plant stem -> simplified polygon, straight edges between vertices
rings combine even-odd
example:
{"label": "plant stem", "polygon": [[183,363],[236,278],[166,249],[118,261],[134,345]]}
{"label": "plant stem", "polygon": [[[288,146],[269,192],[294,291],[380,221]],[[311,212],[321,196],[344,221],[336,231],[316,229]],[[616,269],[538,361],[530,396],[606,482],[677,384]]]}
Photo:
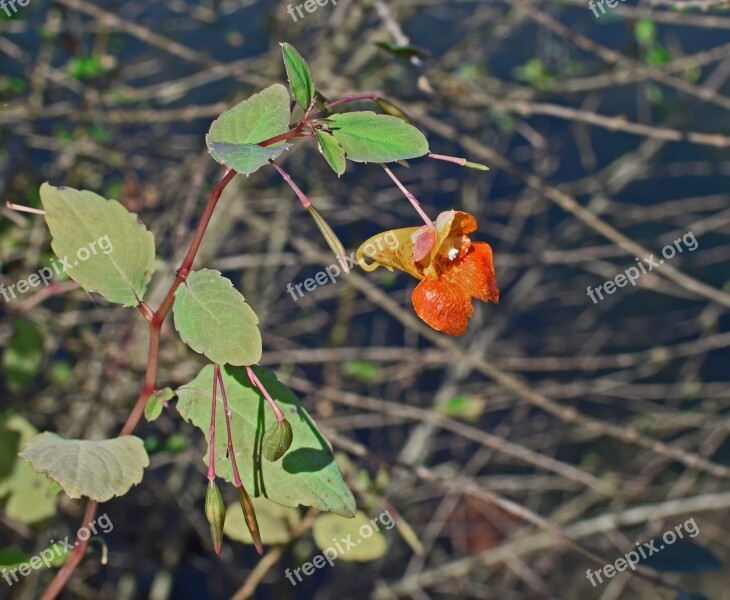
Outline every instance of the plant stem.
{"label": "plant stem", "polygon": [[312,204],[308,198],[293,181],[291,177],[280,167],[272,160],[270,162],[275,169],[279,172],[282,177],[286,182],[293,190],[297,196],[304,207],[308,209]]}
{"label": "plant stem", "polygon": [[285,418],[281,410],[269,393],[257,377],[251,367],[247,366],[246,368],[249,378],[254,386],[257,387],[267,401],[274,413],[279,423],[283,422]]}
{"label": "plant stem", "polygon": [[228,452],[233,473],[234,481],[236,487],[241,487],[242,484],[235,457],[230,421],[231,413],[227,402],[227,398],[222,378],[220,365],[216,364],[214,367],[214,386],[216,381],[220,386],[222,395],[224,412],[228,439]]}
{"label": "plant stem", "polygon": [[[215,480],[215,426],[216,418],[217,396],[217,388],[218,386],[217,379],[214,371],[212,401],[211,412],[211,418],[209,432],[209,453],[208,480],[212,482]],[[218,365],[215,366],[219,369]]]}
{"label": "plant stem", "polygon": [[405,187],[385,164],[381,165],[386,172],[396,184],[405,196],[406,196],[428,227],[435,230],[435,225],[425,213],[422,209],[419,202],[416,197],[405,188]]}

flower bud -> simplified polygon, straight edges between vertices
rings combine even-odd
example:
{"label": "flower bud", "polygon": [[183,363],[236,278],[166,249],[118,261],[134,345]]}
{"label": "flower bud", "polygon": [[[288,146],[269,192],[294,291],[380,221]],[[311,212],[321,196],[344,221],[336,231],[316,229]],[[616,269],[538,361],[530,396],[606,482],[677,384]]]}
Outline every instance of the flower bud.
{"label": "flower bud", "polygon": [[262,446],[264,458],[271,462],[275,462],[287,452],[291,445],[293,437],[292,428],[286,419],[278,421],[267,430],[264,436]]}
{"label": "flower bud", "polygon": [[208,486],[205,503],[205,511],[206,517],[210,525],[210,530],[213,543],[216,554],[221,555],[226,509],[216,482],[211,479]]}

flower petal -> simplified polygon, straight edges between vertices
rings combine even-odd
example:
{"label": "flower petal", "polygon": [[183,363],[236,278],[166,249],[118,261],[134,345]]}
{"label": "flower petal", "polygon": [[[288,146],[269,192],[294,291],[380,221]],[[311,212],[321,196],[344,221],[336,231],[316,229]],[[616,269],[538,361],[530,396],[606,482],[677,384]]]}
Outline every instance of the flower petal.
{"label": "flower petal", "polygon": [[[405,272],[419,279],[423,279],[422,270],[413,260],[413,242],[411,238],[412,234],[420,229],[418,226],[382,232],[370,238],[359,247],[356,254],[357,263],[366,271],[371,271],[380,266],[384,266],[391,270],[395,268]],[[368,264],[364,261],[365,256],[376,262]]]}
{"label": "flower petal", "polygon": [[483,242],[475,242],[471,246],[465,258],[441,265],[441,277],[427,277],[415,288],[412,297],[414,307],[418,316],[433,328],[449,335],[461,335],[466,332],[469,320],[473,313],[472,298],[498,303],[499,296],[493,264],[491,247]]}

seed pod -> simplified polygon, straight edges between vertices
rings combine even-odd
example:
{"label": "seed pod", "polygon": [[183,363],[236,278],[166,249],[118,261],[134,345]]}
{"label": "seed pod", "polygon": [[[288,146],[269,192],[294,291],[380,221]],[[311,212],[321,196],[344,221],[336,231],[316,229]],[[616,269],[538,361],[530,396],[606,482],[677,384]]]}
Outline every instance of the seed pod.
{"label": "seed pod", "polygon": [[220,492],[216,483],[211,480],[208,486],[205,503],[205,511],[206,517],[210,525],[210,530],[213,543],[216,554],[220,555],[222,550],[223,533],[226,511]]}
{"label": "seed pod", "polygon": [[282,422],[278,421],[267,430],[264,436],[263,443],[263,455],[269,462],[275,462],[285,454],[291,446],[293,435],[291,427],[285,418]]}
{"label": "seed pod", "polygon": [[242,484],[238,488],[241,505],[246,523],[257,551],[261,556],[263,553],[263,548],[262,544],[254,507]]}

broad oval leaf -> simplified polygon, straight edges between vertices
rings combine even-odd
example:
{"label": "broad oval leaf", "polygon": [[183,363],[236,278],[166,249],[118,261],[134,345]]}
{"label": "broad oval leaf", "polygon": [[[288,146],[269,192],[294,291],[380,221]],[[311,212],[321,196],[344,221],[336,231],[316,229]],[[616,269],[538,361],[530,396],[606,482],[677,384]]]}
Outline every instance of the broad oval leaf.
{"label": "broad oval leaf", "polygon": [[346,153],[348,159],[357,162],[389,162],[422,156],[429,152],[428,141],[420,131],[399,118],[388,115],[380,115],[370,111],[362,111],[330,115],[328,119],[332,133]]}
{"label": "broad oval leaf", "polygon": [[306,62],[298,51],[291,45],[287,43],[282,43],[283,57],[287,74],[292,92],[298,104],[303,110],[307,110],[314,96],[315,89],[310,70]]}
{"label": "broad oval leaf", "polygon": [[337,552],[337,560],[366,562],[375,560],[381,557],[386,553],[387,545],[385,538],[378,530],[379,520],[372,523],[366,514],[358,510],[353,518],[344,518],[338,515],[324,514],[318,516],[313,525],[313,533],[314,541],[321,550],[336,549],[336,544],[342,540],[349,539],[352,544],[348,547],[343,547],[343,553]]}
{"label": "broad oval leaf", "polygon": [[[283,459],[272,463],[262,458],[263,433],[277,420],[261,395],[251,384],[244,368],[227,366],[221,369],[231,415],[231,424],[236,461],[244,487],[253,496],[263,496],[274,502],[291,507],[310,506],[348,516],[355,514],[355,501],[332,456],[331,448],[295,395],[277,380],[273,373],[258,367],[254,367],[255,374],[279,405],[293,430],[293,443]],[[209,364],[189,383],[177,389],[178,402],[176,406],[182,417],[199,428],[207,440],[210,426],[213,367]],[[232,469],[227,454],[226,426],[221,394],[217,395],[215,465],[217,475],[233,483]],[[206,450],[203,461],[209,458]]]}
{"label": "broad oval leaf", "polygon": [[[250,174],[274,156],[244,148],[233,149],[230,145],[221,147],[219,144],[254,145],[288,131],[291,114],[289,109],[290,97],[285,87],[280,84],[275,84],[239,103],[219,116],[212,124],[206,138],[206,142],[212,157],[219,162],[231,166],[226,161],[232,160],[239,163],[243,169],[238,172]],[[286,147],[282,142],[267,147],[266,153],[283,151]],[[253,168],[258,160],[259,167]],[[267,160],[260,163],[265,155]]]}
{"label": "broad oval leaf", "polygon": [[89,292],[97,292],[111,302],[119,303],[129,307],[138,305],[144,296],[155,266],[155,251],[153,235],[140,223],[136,214],[130,212],[115,200],[108,200],[92,192],[65,187],[54,187],[45,182],[40,189],[41,201],[46,212],[45,219],[52,236],[52,249],[62,262],[53,264],[55,270],[65,269],[66,274]]}
{"label": "broad oval leaf", "polygon": [[4,499],[4,514],[11,519],[28,524],[39,522],[54,516],[56,512],[56,497],[60,489],[57,484],[37,472],[26,462],[18,458],[18,451],[39,433],[32,424],[18,415],[3,415],[0,419],[0,498]]}
{"label": "broad oval leaf", "polygon": [[209,152],[216,161],[232,169],[241,174],[249,175],[268,163],[270,159],[274,159],[285,150],[290,148],[292,144],[277,144],[265,147],[250,143],[244,144],[237,144],[225,142],[211,142],[209,146]]}
{"label": "broad oval leaf", "polygon": [[346,171],[346,164],[345,153],[343,149],[334,137],[330,134],[320,130],[315,131],[319,146],[320,151],[332,169],[340,176]]}
{"label": "broad oval leaf", "polygon": [[258,318],[253,310],[245,301],[243,295],[234,288],[232,282],[215,270],[203,269],[189,274],[185,283],[177,288],[173,310],[175,327],[183,340],[190,348],[204,355],[214,363],[249,366],[258,362],[262,354],[262,341],[258,326]]}
{"label": "broad oval leaf", "polygon": [[66,440],[54,433],[46,432],[32,438],[20,454],[38,472],[46,475],[59,484],[70,498],[87,497],[97,501],[104,502],[114,497],[123,495],[142,480],[144,470],[150,463],[142,440],[134,436],[126,436],[100,441]]}

